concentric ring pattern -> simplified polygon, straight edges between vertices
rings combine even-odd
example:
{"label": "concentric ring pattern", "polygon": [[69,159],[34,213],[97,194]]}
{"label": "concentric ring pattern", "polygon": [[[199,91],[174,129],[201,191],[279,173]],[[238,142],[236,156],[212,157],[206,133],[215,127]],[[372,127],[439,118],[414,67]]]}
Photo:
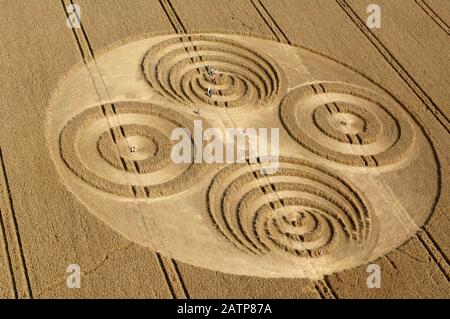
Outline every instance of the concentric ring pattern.
{"label": "concentric ring pattern", "polygon": [[203,163],[175,164],[170,157],[173,144],[170,139],[172,131],[176,128],[186,128],[189,132],[193,132],[193,123],[178,112],[154,105],[127,102],[114,104],[114,115],[105,116],[105,110],[100,106],[87,109],[69,121],[63,129],[60,135],[60,150],[63,161],[74,174],[90,185],[100,190],[113,194],[126,197],[152,197],[169,195],[184,190],[195,184],[197,178],[201,176],[206,167]]}
{"label": "concentric ring pattern", "polygon": [[289,254],[300,257],[316,257],[325,256],[339,258],[354,254],[366,247],[371,236],[372,217],[370,208],[354,188],[339,175],[327,169],[299,159],[284,157],[280,159],[280,166],[277,174],[265,175],[251,165],[234,164],[225,168],[217,174],[209,189],[208,196],[209,213],[214,224],[227,239],[241,249],[250,254],[264,255],[276,252]]}
{"label": "concentric ring pattern", "polygon": [[351,85],[340,83],[319,83],[321,84],[308,85],[297,88],[288,93],[282,102],[280,114],[283,123],[290,134],[296,141],[313,153],[336,162],[354,166],[381,166],[395,163],[403,159],[414,144],[415,134],[411,121],[404,113],[400,106],[371,91]]}
{"label": "concentric ring pattern", "polygon": [[[285,85],[281,71],[275,62],[268,56],[233,40],[205,35],[193,35],[171,38],[153,46],[147,53],[143,61],[143,68],[145,76],[151,86],[165,96],[181,103],[197,106],[203,104],[208,104],[220,107],[237,107],[245,105],[256,105],[269,103],[282,96],[285,91]],[[213,93],[209,98],[206,93],[211,84],[211,79],[208,74],[208,68],[213,67],[217,70],[216,84],[212,86]]]}

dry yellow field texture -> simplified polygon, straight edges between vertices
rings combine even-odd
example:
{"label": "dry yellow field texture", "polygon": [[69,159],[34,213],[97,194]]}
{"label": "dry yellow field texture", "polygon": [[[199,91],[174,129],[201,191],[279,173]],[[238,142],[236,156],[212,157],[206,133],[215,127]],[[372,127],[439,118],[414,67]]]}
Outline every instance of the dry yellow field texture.
{"label": "dry yellow field texture", "polygon": [[[192,298],[357,298],[450,298],[449,91],[450,3],[438,0],[377,1],[382,11],[380,30],[366,27],[367,7],[371,2],[364,0],[271,1],[267,0],[135,0],[127,2],[116,0],[4,2],[0,17],[4,21],[0,46],[1,84],[0,171],[0,298],[72,298],[101,297]],[[263,171],[261,162],[215,163],[195,162],[195,139],[190,139],[191,163],[175,163],[171,157],[175,143],[171,135],[178,127],[193,133],[195,121],[201,119],[203,127],[225,132],[227,128],[279,129],[279,168],[274,174]],[[66,8],[76,3],[81,10],[77,27],[66,23],[74,14]],[[80,286],[71,287],[66,270],[76,264]],[[369,285],[372,266],[380,270],[377,288]],[[211,82],[210,68],[217,69],[217,79]]]}

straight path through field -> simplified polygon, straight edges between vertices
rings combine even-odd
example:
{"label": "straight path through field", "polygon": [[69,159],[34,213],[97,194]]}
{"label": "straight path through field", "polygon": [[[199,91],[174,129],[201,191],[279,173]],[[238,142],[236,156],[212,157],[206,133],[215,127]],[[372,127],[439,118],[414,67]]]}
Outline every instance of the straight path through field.
{"label": "straight path through field", "polygon": [[10,276],[12,293],[13,298],[33,298],[33,295],[30,282],[27,265],[24,254],[21,236],[19,227],[15,213],[13,199],[10,188],[5,164],[3,156],[2,150],[0,147],[0,233],[3,235],[0,237],[3,241],[6,256],[7,268]]}
{"label": "straight path through field", "polygon": [[[252,3],[258,11],[273,33],[276,38],[281,42],[290,44],[291,42],[284,32],[279,26],[276,21],[272,18],[267,10],[259,0],[251,0]],[[448,264],[446,264],[446,261],[442,254],[439,253],[440,249],[437,247],[432,246],[432,249],[426,245],[431,243],[430,239],[429,241],[421,241],[436,263],[444,274],[448,277]],[[374,161],[376,165],[376,161],[374,157],[367,158],[364,156],[360,156],[367,167],[369,161]],[[406,218],[406,223],[414,223],[408,215],[404,213],[404,218]],[[316,91],[323,91],[323,86],[321,89],[320,84],[316,89],[313,85],[313,89]],[[324,278],[325,287],[333,291],[331,287],[327,287],[327,277]],[[358,144],[357,140],[350,143],[354,143]],[[331,111],[334,108],[329,108],[330,113]],[[436,256],[436,251],[439,256]],[[334,106],[337,108],[337,105]]]}
{"label": "straight path through field", "polygon": [[[179,34],[184,34],[189,31],[184,25],[183,23],[170,0],[160,0],[160,3],[164,9],[167,17],[171,22],[171,24],[174,28],[175,32]],[[314,283],[315,288],[320,296],[323,298],[334,298],[336,297],[332,289],[328,284],[325,277],[324,280],[320,280]],[[234,127],[238,127],[234,122],[232,117],[227,111],[228,120],[232,123]],[[269,185],[272,192],[276,193],[274,186],[269,179]],[[265,189],[261,184],[261,190],[264,194],[266,193]],[[256,172],[253,172],[256,181],[258,181],[258,176],[257,178]],[[250,162],[246,161],[248,165],[251,166]],[[206,72],[206,65],[204,70]],[[282,200],[279,202],[283,204]],[[269,28],[272,27],[268,24]],[[225,103],[225,109],[227,106]],[[260,170],[262,167],[260,165]],[[273,210],[275,208],[272,206]]]}
{"label": "straight path through field", "polygon": [[[88,35],[85,30],[83,22],[80,21],[80,28],[73,28],[72,30],[85,64],[88,70],[100,101],[112,100],[101,72],[97,65],[94,50],[90,42]],[[154,257],[152,261],[157,263],[160,267],[162,273],[167,283],[168,288],[173,298],[186,298],[188,295],[183,288],[182,280],[175,268],[173,260],[163,257],[157,252],[152,252]],[[101,105],[104,116],[108,121],[110,135],[120,156],[120,149],[117,144],[119,138],[126,138],[125,131],[113,103],[107,103]],[[144,225],[144,229],[149,233],[157,229],[155,224],[150,231],[151,226],[146,224],[139,203],[135,200],[135,211],[142,216],[141,220]],[[136,179],[136,185],[140,185],[139,187],[135,186],[130,186],[135,198],[138,192],[144,192],[148,195],[147,190],[135,173]],[[138,162],[134,161],[134,167],[128,167],[123,159],[126,156],[121,156],[121,161],[124,171],[134,173],[139,172],[140,168]],[[74,0],[61,0],[64,12],[67,5],[74,4]],[[119,119],[113,122],[112,118]]]}
{"label": "straight path through field", "polygon": [[[431,6],[424,0],[414,0],[419,7],[443,30],[446,34],[450,36],[450,28],[448,24],[442,19],[438,13],[439,12],[441,12],[441,10],[437,11],[434,10],[432,6]],[[446,10],[445,6],[443,10]],[[448,12],[448,7],[447,10]]]}
{"label": "straight path through field", "polygon": [[[383,26],[374,32],[365,25],[365,10],[370,2],[366,5],[360,1],[348,0],[336,0],[341,8],[389,64],[398,74],[433,115],[440,124],[450,133],[450,125],[448,115],[448,101],[450,95],[445,83],[450,82],[450,75],[446,71],[450,65],[444,52],[450,52],[450,43],[447,36],[439,29],[433,30],[434,25],[426,19],[420,10],[409,1],[400,0],[395,2],[382,0],[378,3],[382,9]],[[426,90],[417,82],[416,77],[427,84]],[[404,49],[408,48],[408,55],[403,55]],[[440,107],[434,100],[440,100]],[[402,36],[400,41],[398,41],[399,32]],[[432,97],[428,92],[435,92]],[[422,41],[427,43],[418,42],[417,37]],[[402,65],[407,63],[407,69]],[[414,76],[407,70],[412,70]],[[359,15],[354,8],[358,8]],[[429,36],[430,31],[434,36]],[[422,33],[426,30],[426,36]],[[408,15],[403,14],[408,11]],[[441,81],[441,85],[436,84]]]}
{"label": "straight path through field", "polygon": [[450,10],[448,10],[448,1],[446,0],[417,0],[424,2],[424,4],[432,10],[438,18],[448,26],[450,26]]}
{"label": "straight path through field", "polygon": [[3,163],[2,152],[0,148],[0,171],[1,171],[0,175],[2,178],[0,182],[0,245],[1,249],[0,254],[0,298],[11,298],[16,299],[18,296],[17,286],[13,269],[12,259],[10,254],[9,241],[8,237],[10,237],[8,232],[9,228],[6,223],[8,218],[11,214],[8,207],[9,199],[6,199],[6,195],[8,191],[8,187],[5,174],[3,170]]}
{"label": "straight path through field", "polygon": [[[276,26],[280,30],[274,31],[275,35],[283,35],[281,42],[294,43],[298,45],[303,45],[316,51],[319,47],[319,51],[335,57],[337,53],[349,51],[350,43],[343,45],[345,36],[351,36],[351,51],[346,54],[352,57],[352,62],[361,65],[358,69],[364,70],[365,74],[381,71],[373,67],[383,63],[376,64],[381,58],[385,59],[390,67],[401,77],[402,73],[397,70],[404,69],[398,63],[395,68],[389,59],[390,55],[383,55],[379,49],[383,45],[378,42],[369,42],[377,49],[375,54],[371,54],[370,45],[364,45],[364,40],[357,36],[358,29],[361,31],[361,22],[354,19],[345,20],[336,8],[341,8],[347,16],[351,10],[347,7],[343,8],[344,2],[340,0],[337,1],[338,6],[330,6],[330,1],[305,2],[301,4],[293,1],[280,1],[276,5],[264,0],[260,2],[265,5],[267,16],[272,16],[272,23],[268,18],[271,27]],[[445,247],[444,242],[437,243],[429,232],[426,233],[430,240],[422,240],[418,241],[432,258],[435,265],[447,279],[449,266],[447,257],[440,247]],[[445,116],[435,105],[427,106],[426,93],[422,94],[422,89],[411,87],[415,82],[408,77],[408,73],[404,71],[405,78],[402,78],[424,105],[436,112],[430,112],[443,126],[444,130],[448,131],[448,122]],[[296,26],[282,17],[283,9],[288,11],[297,13]],[[337,61],[345,65],[352,65],[345,62],[348,58],[342,58]],[[362,32],[369,40],[373,39],[366,32]],[[341,26],[337,29],[343,34],[336,34],[336,25]],[[386,81],[386,76],[382,82],[384,87]],[[333,281],[333,287],[340,281]],[[358,28],[351,27],[353,22]],[[413,117],[417,116],[418,112],[414,112]],[[445,204],[445,197],[441,202]],[[331,42],[329,37],[334,38]],[[386,75],[390,73],[386,70]],[[269,15],[267,10],[271,11]]]}
{"label": "straight path through field", "polygon": [[[376,34],[382,46],[377,47],[370,34],[362,32],[356,19],[364,21],[364,11],[345,11],[336,1],[272,1],[268,0],[228,1],[184,0],[170,0],[186,33],[201,32],[226,32],[251,34],[313,49],[368,75],[390,92],[395,92],[409,109],[412,115],[426,125],[439,156],[443,179],[442,196],[430,221],[423,231],[403,246],[377,261],[383,268],[383,290],[367,290],[365,265],[327,278],[324,287],[314,287],[310,281],[301,279],[260,279],[219,273],[180,263],[165,257],[158,258],[134,245],[126,249],[107,249],[127,242],[91,215],[64,187],[47,153],[43,129],[47,102],[58,81],[75,62],[89,61],[112,46],[154,34],[173,33],[174,28],[158,1],[80,0],[85,38],[74,35],[65,25],[66,14],[60,3],[8,3],[0,16],[6,22],[2,34],[0,60],[8,62],[0,78],[6,86],[5,94],[0,97],[4,110],[4,124],[0,129],[2,145],[2,161],[8,174],[0,175],[0,192],[13,195],[0,203],[0,239],[3,243],[0,247],[0,266],[0,283],[7,283],[12,297],[37,296],[44,292],[44,296],[106,296],[140,290],[139,296],[166,297],[268,297],[323,297],[330,293],[339,297],[370,296],[449,296],[442,283],[448,278],[449,237],[448,196],[448,132],[445,128],[446,111],[439,99],[444,77],[434,61],[426,61],[430,57],[440,57],[441,52],[433,47],[434,53],[425,51],[425,67],[433,68],[436,79],[420,75],[421,69],[411,67],[405,53],[395,51],[391,39]],[[449,22],[448,13],[439,11],[448,7],[448,1],[423,0],[436,14],[432,19],[412,0],[414,15],[424,15],[428,21],[426,29],[435,30],[448,38],[443,27]],[[83,266],[97,260],[101,262],[88,272],[86,288],[76,292],[65,287],[65,266],[74,260]],[[122,267],[130,281],[121,283],[125,275],[116,275],[113,291],[107,290],[118,266],[130,261],[131,267]],[[100,73],[92,72],[100,96],[107,96]],[[43,290],[55,277],[58,282],[58,290]],[[147,267],[158,277],[152,277],[140,269]],[[394,55],[398,65],[389,64],[389,57]],[[114,112],[112,104],[105,111],[105,116]],[[35,195],[45,182],[47,190]],[[107,250],[106,258],[96,257]],[[39,22],[39,28],[32,28]]]}
{"label": "straight path through field", "polygon": [[[429,20],[423,14],[419,7],[413,6],[410,1],[401,0],[393,2],[380,0],[379,4],[382,9],[383,26],[380,30],[372,31],[365,26],[363,14],[370,1],[336,0],[341,7],[362,32],[371,42],[414,92],[433,114],[438,122],[440,122],[450,135],[448,115],[450,111],[448,103],[450,96],[446,83],[450,83],[450,75],[447,71],[450,67],[450,61],[443,52],[450,52],[450,42],[448,37]],[[449,280],[450,267],[448,258],[425,227],[418,237],[433,259]],[[411,74],[418,78],[426,87],[426,91],[421,87]],[[433,98],[439,101],[440,107],[427,92],[432,92]],[[398,41],[398,32],[402,33],[402,41]],[[408,15],[403,14],[406,9]],[[404,53],[407,47],[408,53]]]}
{"label": "straight path through field", "polygon": [[[83,66],[83,60],[72,32],[66,25],[66,12],[59,1],[30,2],[21,0],[3,3],[0,18],[4,24],[1,30],[0,55],[2,93],[0,97],[2,120],[0,127],[1,148],[20,237],[33,297],[137,297],[169,298],[170,293],[157,263],[150,263],[152,252],[126,240],[90,213],[86,207],[64,185],[47,146],[46,130],[47,108],[60,82],[74,66]],[[26,280],[21,273],[20,254],[13,236],[8,244],[16,285]],[[82,273],[82,289],[70,289],[66,286],[67,266],[73,263],[80,265]],[[4,246],[0,244],[0,283],[5,283],[2,289],[10,289],[11,283]],[[1,202],[2,211],[7,236],[14,235],[7,200]],[[26,297],[25,282],[22,288],[17,286],[19,297]],[[0,181],[2,192],[4,183]],[[13,291],[6,290],[10,296]],[[91,82],[85,86],[91,88]]]}

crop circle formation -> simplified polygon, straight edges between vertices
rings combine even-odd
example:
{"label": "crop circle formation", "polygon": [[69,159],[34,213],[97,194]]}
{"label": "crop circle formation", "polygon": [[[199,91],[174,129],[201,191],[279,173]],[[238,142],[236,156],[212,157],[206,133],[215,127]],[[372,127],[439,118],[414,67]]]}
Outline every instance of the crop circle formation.
{"label": "crop circle formation", "polygon": [[[284,94],[284,83],[281,72],[274,61],[268,56],[233,40],[211,36],[193,35],[181,37],[171,38],[155,45],[148,51],[143,61],[143,68],[146,79],[152,87],[165,96],[181,103],[196,106],[203,104],[208,104],[220,107],[237,107],[245,105],[256,105],[268,103]],[[211,83],[207,70],[210,66],[217,69],[217,76],[216,83],[213,87],[213,95],[209,98],[206,93]]]}
{"label": "crop circle formation", "polygon": [[314,86],[303,86],[289,92],[282,102],[280,114],[284,125],[292,137],[299,143],[313,153],[336,162],[354,166],[381,166],[391,164],[403,159],[414,143],[414,131],[409,118],[405,116],[398,106],[371,91],[350,85],[337,83],[324,83]]}
{"label": "crop circle formation", "polygon": [[[393,94],[344,66],[304,49],[266,40],[234,35],[207,34],[158,36],[129,43],[97,57],[94,67],[73,69],[51,99],[46,131],[51,156],[66,187],[97,217],[126,238],[166,256],[195,266],[232,274],[263,277],[282,277],[315,278],[364,264],[385,254],[408,240],[429,217],[440,193],[439,168],[428,131]],[[279,160],[271,159],[271,169],[267,169],[264,151],[268,136],[261,131],[270,129],[270,141],[274,142],[271,128],[279,129],[280,145],[270,145],[270,151],[278,150]],[[233,149],[232,156],[243,150],[248,161],[241,163],[229,161],[227,151]],[[207,164],[205,154],[227,155],[225,162]],[[229,127],[240,135],[229,141],[222,135]],[[195,162],[196,144],[201,141],[202,163]],[[174,141],[181,133],[183,128],[190,136]],[[203,121],[199,135],[195,120]],[[258,160],[255,164],[250,156],[254,151]],[[210,97],[205,94],[210,85],[213,91]],[[185,157],[186,144],[190,159]]]}
{"label": "crop circle formation", "polygon": [[193,185],[206,166],[200,163],[174,164],[169,156],[173,145],[170,137],[173,130],[180,127],[192,130],[193,126],[192,122],[177,112],[154,105],[135,103],[119,103],[114,105],[115,111],[114,115],[105,116],[104,111],[101,106],[90,108],[77,115],[66,124],[60,135],[60,149],[62,158],[67,167],[77,176],[90,185],[100,190],[113,194],[126,197],[152,197],[169,195],[185,189]]}
{"label": "crop circle formation", "polygon": [[249,165],[235,164],[228,166],[217,174],[208,192],[209,213],[214,224],[224,237],[241,249],[250,254],[265,255],[274,252],[285,253],[300,257],[311,258],[324,256],[342,258],[361,250],[370,241],[372,220],[370,208],[354,188],[340,176],[329,170],[311,163],[298,159],[283,157],[280,161],[280,166],[277,174],[265,175]]}

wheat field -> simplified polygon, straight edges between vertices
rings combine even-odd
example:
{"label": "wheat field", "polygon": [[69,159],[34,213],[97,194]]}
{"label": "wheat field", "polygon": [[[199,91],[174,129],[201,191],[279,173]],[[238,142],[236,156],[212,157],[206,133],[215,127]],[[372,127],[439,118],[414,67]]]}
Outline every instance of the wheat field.
{"label": "wheat field", "polygon": [[[380,0],[382,28],[366,27],[368,0],[131,0],[67,0],[19,1],[1,0],[0,84],[0,298],[450,298],[450,196],[449,163],[450,3],[444,0]],[[198,119],[205,129],[250,128],[279,130],[279,168],[274,174],[263,171],[263,162],[217,163],[175,163],[170,156],[175,143],[171,137],[177,127],[192,132]],[[381,288],[368,288],[368,265],[376,264],[381,271]],[[81,271],[81,287],[68,288],[68,266],[75,263]],[[68,6],[76,4],[81,8],[78,27],[70,27]],[[211,97],[205,94],[211,86],[210,67],[218,69]],[[194,160],[195,140],[188,142]]]}

